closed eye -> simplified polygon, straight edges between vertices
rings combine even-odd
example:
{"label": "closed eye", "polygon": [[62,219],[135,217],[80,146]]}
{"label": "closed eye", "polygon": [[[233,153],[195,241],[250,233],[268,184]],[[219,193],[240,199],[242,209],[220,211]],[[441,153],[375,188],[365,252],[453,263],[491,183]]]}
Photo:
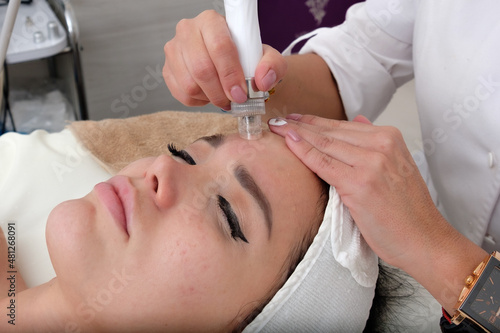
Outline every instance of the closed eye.
{"label": "closed eye", "polygon": [[178,150],[173,143],[169,143],[167,147],[169,151],[173,156],[178,157],[185,161],[187,164],[192,165],[196,165],[196,163],[189,153],[188,153],[184,150]]}
{"label": "closed eye", "polygon": [[231,237],[237,241],[238,238],[247,243],[249,243],[242,231],[240,225],[239,221],[236,215],[229,202],[222,196],[218,195],[217,198],[219,207],[222,211],[224,215],[226,221],[231,231]]}

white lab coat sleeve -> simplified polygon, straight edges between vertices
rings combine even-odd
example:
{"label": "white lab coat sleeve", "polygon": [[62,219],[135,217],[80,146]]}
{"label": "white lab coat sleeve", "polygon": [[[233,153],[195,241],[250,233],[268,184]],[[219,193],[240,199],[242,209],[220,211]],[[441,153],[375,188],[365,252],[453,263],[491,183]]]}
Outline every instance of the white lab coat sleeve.
{"label": "white lab coat sleeve", "polygon": [[393,1],[377,0],[353,5],[346,14],[346,22],[334,28],[320,30],[317,35],[308,40],[299,53],[315,53],[322,57],[329,67],[338,85],[340,93],[348,119],[352,119],[357,115],[362,114],[373,121],[382,112],[389,102],[397,88],[413,78],[412,48],[413,20],[416,5],[410,0],[400,0],[395,5]]}

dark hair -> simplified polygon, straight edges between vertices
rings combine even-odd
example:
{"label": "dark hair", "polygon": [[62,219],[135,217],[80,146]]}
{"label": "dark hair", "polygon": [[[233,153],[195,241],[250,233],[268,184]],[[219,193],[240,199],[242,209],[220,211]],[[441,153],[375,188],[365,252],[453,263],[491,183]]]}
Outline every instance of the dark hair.
{"label": "dark hair", "polygon": [[258,306],[243,320],[237,325],[233,332],[240,332],[260,314],[265,306],[269,303],[276,293],[285,283],[295,270],[298,265],[302,260],[309,247],[312,243],[322,221],[329,198],[329,184],[318,178],[320,189],[320,196],[316,205],[316,219],[311,227],[304,236],[301,241],[293,247],[285,260],[276,282],[267,294],[268,296],[258,304]]}
{"label": "dark hair", "polygon": [[396,333],[404,330],[405,320],[400,318],[408,318],[406,311],[411,311],[410,302],[414,301],[413,295],[418,287],[411,283],[412,278],[404,272],[379,260],[379,273],[372,305],[368,319],[363,333],[394,332]]}

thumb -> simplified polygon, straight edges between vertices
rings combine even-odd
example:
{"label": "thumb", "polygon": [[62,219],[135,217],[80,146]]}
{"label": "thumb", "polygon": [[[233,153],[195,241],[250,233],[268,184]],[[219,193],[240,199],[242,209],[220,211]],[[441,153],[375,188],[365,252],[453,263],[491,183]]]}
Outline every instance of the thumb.
{"label": "thumb", "polygon": [[263,56],[256,69],[255,76],[255,81],[257,88],[261,91],[268,91],[272,89],[284,76],[287,70],[287,63],[284,57],[280,52],[268,45],[263,44]]}

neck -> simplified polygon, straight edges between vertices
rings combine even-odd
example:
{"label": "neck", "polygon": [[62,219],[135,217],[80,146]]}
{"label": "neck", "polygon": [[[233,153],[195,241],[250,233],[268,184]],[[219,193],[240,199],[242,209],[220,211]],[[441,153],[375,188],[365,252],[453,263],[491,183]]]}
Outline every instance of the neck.
{"label": "neck", "polygon": [[72,327],[72,323],[77,324],[72,320],[73,316],[70,307],[62,293],[56,277],[50,281],[42,285],[13,294],[6,298],[0,300],[0,332],[64,332],[68,330],[73,331],[76,327]]}

